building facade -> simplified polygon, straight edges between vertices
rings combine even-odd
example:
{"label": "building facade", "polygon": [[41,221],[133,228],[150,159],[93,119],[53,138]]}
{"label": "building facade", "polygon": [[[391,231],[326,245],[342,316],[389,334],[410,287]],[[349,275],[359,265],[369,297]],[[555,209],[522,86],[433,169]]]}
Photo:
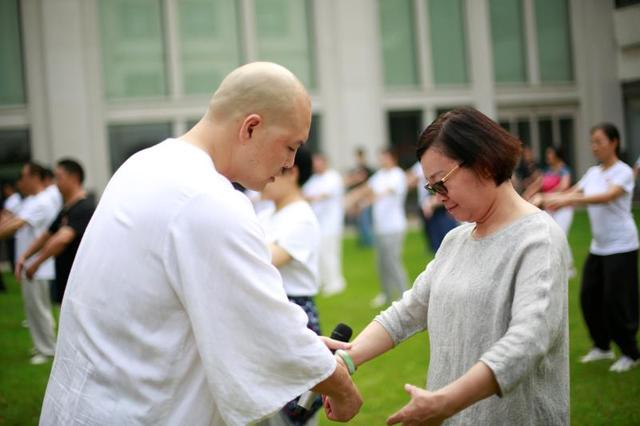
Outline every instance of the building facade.
{"label": "building facade", "polygon": [[64,155],[78,158],[88,169],[88,187],[100,193],[115,169],[133,152],[171,136],[180,135],[204,114],[209,97],[225,74],[242,63],[263,59],[284,64],[298,75],[312,94],[314,117],[310,141],[313,148],[325,152],[335,167],[343,170],[352,166],[355,147],[366,147],[372,164],[379,149],[390,144],[398,146],[404,166],[414,161],[413,148],[418,133],[440,113],[456,106],[473,106],[485,112],[531,147],[540,160],[546,145],[562,145],[578,177],[594,162],[589,145],[589,128],[600,121],[611,121],[622,129],[625,160],[632,163],[640,154],[640,1],[629,0],[126,0],[0,0],[0,177],[11,177],[21,162],[31,159],[51,164]]}

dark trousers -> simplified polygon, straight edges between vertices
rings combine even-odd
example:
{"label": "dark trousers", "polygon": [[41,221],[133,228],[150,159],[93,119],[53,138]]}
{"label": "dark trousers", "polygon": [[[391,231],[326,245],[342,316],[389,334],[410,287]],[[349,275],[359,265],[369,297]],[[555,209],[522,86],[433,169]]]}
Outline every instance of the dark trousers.
{"label": "dark trousers", "polygon": [[589,254],[585,262],[582,276],[581,301],[582,312],[588,329],[595,346],[603,350],[609,350],[611,340],[619,346],[623,354],[635,360],[640,357],[636,341],[636,334],[638,330],[639,311],[638,306],[638,249],[631,252],[602,256]]}

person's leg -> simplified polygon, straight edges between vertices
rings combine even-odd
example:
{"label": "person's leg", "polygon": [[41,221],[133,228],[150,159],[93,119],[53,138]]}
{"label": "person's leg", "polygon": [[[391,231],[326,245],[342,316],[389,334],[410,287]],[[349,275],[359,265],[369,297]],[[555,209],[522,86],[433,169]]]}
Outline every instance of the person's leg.
{"label": "person's leg", "polygon": [[322,254],[325,258],[325,279],[322,290],[324,294],[329,295],[340,293],[345,289],[345,281],[342,272],[342,246],[341,235],[329,235],[323,237],[324,243],[322,249],[323,253]]}
{"label": "person's leg", "polygon": [[372,212],[371,207],[366,207],[359,213],[356,219],[357,226],[359,239],[358,240],[360,245],[366,247],[371,247],[373,243],[372,228]]}
{"label": "person's leg", "polygon": [[389,250],[390,252],[388,257],[390,261],[391,280],[390,284],[391,290],[391,299],[388,301],[397,300],[407,288],[408,284],[407,279],[407,274],[402,259],[402,255],[404,239],[404,233],[389,235]]}
{"label": "person's leg", "polygon": [[590,253],[585,261],[582,278],[582,286],[580,294],[581,307],[583,315],[587,328],[596,348],[606,352],[610,349],[610,337],[606,318],[604,300],[604,287],[603,264],[602,256],[594,255]]}
{"label": "person's leg", "polygon": [[604,270],[605,282],[604,286],[605,300],[608,305],[606,311],[608,315],[608,323],[612,340],[620,347],[622,354],[634,360],[640,359],[640,353],[637,346],[636,335],[638,328],[638,250],[630,252],[604,256]]}
{"label": "person's leg", "polygon": [[48,280],[44,280],[38,279],[30,280],[23,278],[21,284],[25,307],[29,328],[34,346],[38,354],[45,356],[52,357],[55,351],[55,343],[54,322],[51,305],[49,284]]}
{"label": "person's leg", "polygon": [[392,270],[393,266],[390,258],[391,254],[390,241],[388,235],[384,235],[376,234],[374,238],[376,250],[377,269],[378,269],[381,291],[384,295],[386,300],[384,302],[390,302],[392,297],[392,286],[393,274]]}
{"label": "person's leg", "polygon": [[423,233],[425,240],[425,244],[427,251],[432,251],[430,252],[435,253],[434,244],[432,233],[431,218],[427,218],[424,214],[423,210],[418,206],[417,212],[421,222]]}

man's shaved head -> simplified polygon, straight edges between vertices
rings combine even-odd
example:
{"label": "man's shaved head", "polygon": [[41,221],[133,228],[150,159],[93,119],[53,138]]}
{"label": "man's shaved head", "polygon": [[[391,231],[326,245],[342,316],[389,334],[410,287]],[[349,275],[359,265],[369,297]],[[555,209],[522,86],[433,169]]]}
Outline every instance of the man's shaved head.
{"label": "man's shaved head", "polygon": [[266,62],[255,62],[241,66],[226,76],[210,100],[207,118],[212,121],[223,121],[241,119],[250,114],[258,114],[271,123],[287,120],[299,112],[301,102],[310,106],[310,99],[302,83],[287,69],[277,64]]}

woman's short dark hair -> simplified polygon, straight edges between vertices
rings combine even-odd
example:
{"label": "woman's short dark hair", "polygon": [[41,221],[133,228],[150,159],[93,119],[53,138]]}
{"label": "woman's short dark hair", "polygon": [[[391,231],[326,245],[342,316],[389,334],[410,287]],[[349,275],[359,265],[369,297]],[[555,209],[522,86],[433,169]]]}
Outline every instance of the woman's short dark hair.
{"label": "woman's short dark hair", "polygon": [[616,148],[615,152],[617,157],[620,157],[621,146],[620,134],[617,128],[614,124],[608,122],[604,122],[592,127],[590,132],[592,135],[595,131],[600,130],[606,135],[609,140],[613,142],[613,141],[617,142],[616,144]]}
{"label": "woman's short dark hair", "polygon": [[474,108],[465,107],[452,110],[441,115],[424,130],[419,138],[417,146],[417,156],[419,161],[428,149],[432,147],[439,149],[448,157],[458,161],[466,168],[473,170],[477,175],[494,180],[497,186],[510,179],[521,154],[522,149],[520,141],[501,127],[491,119]]}
{"label": "woman's short dark hair", "polygon": [[313,170],[312,159],[312,155],[308,149],[303,146],[301,146],[297,151],[295,156],[294,165],[298,170],[298,178],[297,180],[298,186],[302,187],[305,184],[312,174]]}

